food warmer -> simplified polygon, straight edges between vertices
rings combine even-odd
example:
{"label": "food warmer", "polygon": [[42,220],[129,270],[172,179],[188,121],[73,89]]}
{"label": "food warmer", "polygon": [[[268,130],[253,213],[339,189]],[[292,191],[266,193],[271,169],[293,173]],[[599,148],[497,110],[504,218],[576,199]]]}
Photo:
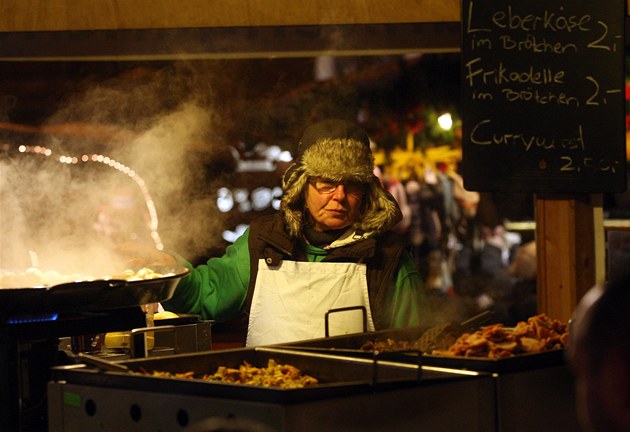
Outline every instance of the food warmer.
{"label": "food warmer", "polygon": [[0,289],[0,372],[2,385],[0,389],[0,415],[7,430],[32,431],[46,430],[46,387],[52,366],[73,362],[64,349],[62,341],[71,338],[117,331],[126,331],[147,326],[146,316],[141,305],[164,301],[171,297],[179,280],[187,273],[187,269],[174,269],[163,276],[152,279],[128,281],[124,280],[100,280],[72,282],[49,286]]}
{"label": "food warmer", "polygon": [[[441,367],[466,371],[475,371],[487,373],[492,377],[495,399],[496,431],[516,432],[574,430],[580,430],[575,404],[574,379],[565,361],[563,349],[532,354],[523,354],[497,359],[445,356],[422,354],[422,363],[426,366]],[[365,347],[378,341],[414,341],[419,340],[431,344],[431,339],[439,338],[442,333],[432,331],[440,325],[432,328],[418,327],[329,337],[298,342],[281,346],[284,348],[316,353],[327,353],[333,352],[341,355],[362,357],[366,355]],[[416,360],[404,353],[399,353],[396,357],[396,361],[407,362]],[[426,338],[427,333],[432,337]]]}
{"label": "food warmer", "polygon": [[[385,355],[355,358],[266,347],[258,347],[120,361],[107,368],[74,365],[55,367],[49,388],[49,432],[96,430],[114,431],[127,430],[160,431],[178,431],[209,418],[234,419],[258,423],[276,431],[355,430],[359,431],[406,430],[448,430],[493,431],[495,402],[492,377],[488,374],[422,366],[418,362],[421,356],[409,354],[416,359],[406,364],[393,361]],[[154,371],[180,373],[192,371],[198,374],[212,373],[220,366],[237,368],[246,362],[255,367],[265,366],[270,359],[297,367],[303,373],[318,378],[318,384],[301,388],[267,387],[192,379],[179,379],[145,374]],[[123,366],[127,370],[115,371],[116,366]]]}

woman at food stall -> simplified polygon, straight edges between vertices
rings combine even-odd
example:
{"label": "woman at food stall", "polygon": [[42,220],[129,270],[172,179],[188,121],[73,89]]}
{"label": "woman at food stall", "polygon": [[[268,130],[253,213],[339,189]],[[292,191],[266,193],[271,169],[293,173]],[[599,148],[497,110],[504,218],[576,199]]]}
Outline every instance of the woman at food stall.
{"label": "woman at food stall", "polygon": [[367,133],[353,123],[340,120],[327,120],[306,128],[299,143],[296,161],[284,174],[281,209],[277,213],[254,220],[244,234],[227,248],[223,256],[210,258],[206,264],[195,267],[184,261],[191,273],[181,280],[172,298],[163,304],[166,309],[176,312],[198,314],[207,319],[225,321],[243,312],[247,329],[246,346],[252,346],[324,337],[327,329],[330,335],[428,324],[428,308],[420,276],[401,237],[389,230],[402,218],[399,207],[374,174],[374,164]]}

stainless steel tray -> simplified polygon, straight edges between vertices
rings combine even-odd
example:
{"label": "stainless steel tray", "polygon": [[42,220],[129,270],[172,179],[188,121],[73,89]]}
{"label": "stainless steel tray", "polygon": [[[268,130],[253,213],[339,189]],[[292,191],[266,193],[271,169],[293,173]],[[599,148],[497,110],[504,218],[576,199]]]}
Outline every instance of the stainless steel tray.
{"label": "stainless steel tray", "polygon": [[[540,353],[516,355],[499,359],[476,358],[470,357],[441,356],[422,354],[421,362],[423,365],[492,373],[503,372],[514,372],[561,365],[565,364],[564,350],[554,350]],[[335,353],[339,355],[346,355],[352,357],[365,357],[370,355],[369,351],[361,350],[362,346],[371,341],[381,341],[389,338],[395,340],[413,340],[422,336],[426,328],[415,327],[404,329],[395,329],[300,341],[292,343],[279,345],[279,347],[317,353]],[[413,363],[418,362],[414,354],[406,352],[392,352],[391,354],[398,362]]]}
{"label": "stainless steel tray", "polygon": [[[471,379],[467,375],[442,371],[424,370],[419,365],[395,363],[385,359],[363,359],[264,347],[215,351],[122,361],[117,363],[128,368],[131,372],[112,372],[82,365],[61,366],[53,369],[53,380],[82,385],[174,394],[201,396],[210,396],[233,399],[278,403],[293,403],[340,396],[385,391],[389,389],[427,385],[445,381]],[[302,372],[318,379],[319,384],[303,388],[289,389],[216,382],[197,379],[175,379],[136,374],[132,372],[157,370],[178,373],[193,371],[197,374],[214,373],[219,366],[238,367],[246,361],[256,367],[266,366],[269,359],[273,359],[278,363],[294,365]]]}

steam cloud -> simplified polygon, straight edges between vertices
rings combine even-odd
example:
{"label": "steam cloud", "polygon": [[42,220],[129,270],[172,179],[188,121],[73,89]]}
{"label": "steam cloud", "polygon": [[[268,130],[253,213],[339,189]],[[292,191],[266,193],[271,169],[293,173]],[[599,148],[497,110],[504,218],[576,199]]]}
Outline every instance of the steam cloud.
{"label": "steam cloud", "polygon": [[99,276],[122,270],[113,249],[117,242],[133,240],[153,245],[149,227],[151,219],[141,188],[131,177],[107,164],[93,161],[70,163],[59,162],[59,155],[77,156],[98,154],[112,159],[133,170],[144,182],[156,209],[159,222],[158,233],[166,248],[192,258],[221,242],[221,217],[215,207],[213,180],[219,180],[206,172],[207,163],[227,153],[217,131],[221,124],[212,109],[212,91],[207,77],[185,64],[176,64],[160,70],[135,70],[136,76],[125,76],[102,83],[86,83],[84,91],[69,98],[42,129],[49,132],[35,138],[32,146],[39,145],[53,151],[52,157],[37,153],[12,153],[0,159],[0,270],[23,270],[34,264],[32,251],[36,253],[40,268]]}

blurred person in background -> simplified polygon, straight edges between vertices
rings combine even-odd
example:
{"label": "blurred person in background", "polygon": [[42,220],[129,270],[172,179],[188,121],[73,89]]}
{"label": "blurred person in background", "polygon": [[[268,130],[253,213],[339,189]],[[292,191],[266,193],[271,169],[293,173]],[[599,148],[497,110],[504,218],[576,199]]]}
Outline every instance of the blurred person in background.
{"label": "blurred person in background", "polygon": [[584,296],[576,309],[572,322],[567,356],[575,374],[577,411],[585,431],[596,432],[630,432],[630,273],[602,285],[597,285]]}
{"label": "blurred person in background", "polygon": [[355,124],[341,120],[327,120],[306,128],[299,143],[296,161],[284,174],[282,204],[278,212],[253,221],[243,235],[227,248],[224,256],[210,258],[207,263],[195,267],[180,257],[180,263],[190,269],[190,274],[181,280],[172,298],[163,304],[165,309],[175,312],[199,314],[204,318],[223,322],[243,313],[246,345],[252,346],[324,337],[328,311],[340,310],[328,315],[331,335],[430,324],[429,309],[420,275],[408,251],[405,239],[391,230],[401,219],[400,207],[374,174],[374,162],[367,134]]}
{"label": "blurred person in background", "polygon": [[530,241],[519,246],[514,254],[515,256],[507,271],[513,279],[512,285],[508,295],[506,295],[508,320],[506,325],[515,325],[521,321],[526,321],[531,317],[537,314],[538,309],[537,292],[537,247],[535,241]]}
{"label": "blurred person in background", "polygon": [[403,235],[406,235],[410,227],[412,215],[411,213],[411,209],[408,203],[405,187],[401,181],[393,176],[391,174],[386,166],[384,165],[376,168],[375,174],[380,180],[385,190],[391,194],[400,208],[402,216],[401,220],[394,226],[390,229]]}

